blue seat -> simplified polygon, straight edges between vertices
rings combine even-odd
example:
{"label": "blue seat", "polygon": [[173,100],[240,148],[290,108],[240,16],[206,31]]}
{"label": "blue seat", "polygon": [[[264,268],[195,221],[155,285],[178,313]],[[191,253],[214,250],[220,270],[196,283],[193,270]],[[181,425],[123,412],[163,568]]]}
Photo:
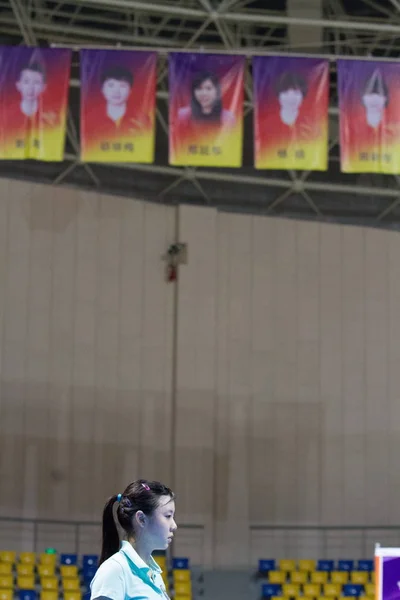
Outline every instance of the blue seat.
{"label": "blue seat", "polygon": [[33,590],[23,590],[23,589],[18,591],[18,600],[37,600],[37,592]]}
{"label": "blue seat", "polygon": [[268,598],[282,595],[282,588],[281,584],[275,584],[267,583],[262,585],[262,597],[264,598]]}
{"label": "blue seat", "polygon": [[180,570],[188,570],[189,568],[189,559],[187,558],[173,558],[173,569]]}
{"label": "blue seat", "polygon": [[77,555],[75,554],[61,554],[60,559],[60,564],[63,565],[69,565],[76,566],[77,564]]}
{"label": "blue seat", "polygon": [[82,560],[83,568],[84,569],[87,567],[93,567],[93,566],[97,567],[99,558],[98,555],[84,555]]}
{"label": "blue seat", "polygon": [[267,573],[276,569],[276,563],[274,559],[260,559],[259,562],[258,572],[261,573]]}
{"label": "blue seat", "polygon": [[330,572],[334,570],[334,561],[332,560],[318,560],[316,569],[317,571],[321,571]]}
{"label": "blue seat", "polygon": [[372,560],[360,560],[358,561],[357,570],[360,571],[367,571],[369,572],[374,571],[374,561]]}
{"label": "blue seat", "polygon": [[97,570],[97,566],[87,566],[83,568],[83,578],[85,583],[90,583],[94,577]]}
{"label": "blue seat", "polygon": [[349,572],[354,570],[354,561],[352,560],[339,560],[338,563],[338,571],[347,571]]}
{"label": "blue seat", "polygon": [[364,592],[364,586],[360,584],[345,584],[342,589],[342,595],[348,597],[357,597],[363,594]]}

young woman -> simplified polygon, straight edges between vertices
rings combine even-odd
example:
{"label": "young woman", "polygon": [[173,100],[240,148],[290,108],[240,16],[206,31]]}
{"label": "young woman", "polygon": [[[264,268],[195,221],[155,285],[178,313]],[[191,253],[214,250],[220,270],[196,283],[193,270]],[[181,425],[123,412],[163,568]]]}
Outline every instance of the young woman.
{"label": "young woman", "polygon": [[103,513],[103,528],[102,549],[99,568],[91,584],[91,600],[136,600],[158,600],[168,597],[161,575],[161,570],[152,557],[153,550],[165,550],[171,542],[177,527],[174,518],[175,510],[174,493],[162,483],[138,480],[128,485],[123,493],[111,497],[106,503]]}
{"label": "young woman", "polygon": [[178,122],[195,122],[204,124],[231,125],[235,125],[235,118],[232,112],[223,108],[221,84],[218,78],[215,74],[208,72],[201,72],[194,77],[191,87],[191,102],[190,106],[180,108],[178,112]]}

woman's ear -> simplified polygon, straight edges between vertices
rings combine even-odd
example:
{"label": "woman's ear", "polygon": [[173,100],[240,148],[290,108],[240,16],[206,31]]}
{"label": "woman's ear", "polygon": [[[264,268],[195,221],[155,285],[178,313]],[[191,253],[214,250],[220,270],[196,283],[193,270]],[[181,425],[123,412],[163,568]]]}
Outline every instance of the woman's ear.
{"label": "woman's ear", "polygon": [[135,515],[135,520],[137,525],[142,528],[146,525],[147,521],[147,518],[143,511],[137,511]]}

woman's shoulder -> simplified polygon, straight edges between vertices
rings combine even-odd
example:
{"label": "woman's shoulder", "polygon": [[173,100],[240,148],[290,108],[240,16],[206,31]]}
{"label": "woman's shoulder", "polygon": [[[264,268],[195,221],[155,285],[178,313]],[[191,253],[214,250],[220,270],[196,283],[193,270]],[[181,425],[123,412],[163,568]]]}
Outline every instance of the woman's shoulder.
{"label": "woman's shoulder", "polygon": [[103,562],[99,567],[96,572],[94,579],[106,575],[106,576],[111,574],[117,576],[122,576],[124,569],[124,562],[120,552],[117,552]]}

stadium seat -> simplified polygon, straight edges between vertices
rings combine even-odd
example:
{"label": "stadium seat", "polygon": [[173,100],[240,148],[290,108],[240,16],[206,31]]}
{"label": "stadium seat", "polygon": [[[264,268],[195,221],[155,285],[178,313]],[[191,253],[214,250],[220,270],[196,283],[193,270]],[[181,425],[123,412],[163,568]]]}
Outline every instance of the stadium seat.
{"label": "stadium seat", "polygon": [[37,567],[37,572],[38,570],[39,577],[54,577],[55,573],[55,566],[53,565],[45,565],[39,564]]}
{"label": "stadium seat", "polygon": [[281,571],[290,572],[296,570],[296,562],[293,560],[283,559],[279,561],[279,568]]}
{"label": "stadium seat", "polygon": [[79,591],[80,589],[80,582],[78,578],[65,578],[63,579],[62,580],[62,585],[64,592],[67,591]]}
{"label": "stadium seat", "polygon": [[375,594],[374,596],[362,595],[360,596],[359,596],[358,600],[374,600],[375,598]]}
{"label": "stadium seat", "polygon": [[13,575],[0,575],[0,588],[3,589],[13,589],[14,587]]}
{"label": "stadium seat", "polygon": [[191,575],[190,570],[185,570],[181,569],[183,570],[174,570],[173,573],[173,577],[174,583],[177,582],[190,582],[191,579]]}
{"label": "stadium seat", "polygon": [[18,593],[18,600],[35,600],[37,599],[37,595],[36,591],[31,589],[27,590],[21,589]]}
{"label": "stadium seat", "polygon": [[261,574],[268,574],[270,570],[271,571],[276,570],[276,563],[274,559],[260,559],[258,565],[258,572]]}
{"label": "stadium seat", "polygon": [[295,599],[298,600],[314,600],[314,597],[310,596],[302,595],[303,596],[299,596]]}
{"label": "stadium seat", "polygon": [[368,596],[375,596],[376,591],[375,584],[371,583],[367,583],[364,587],[365,595]]}
{"label": "stadium seat", "polygon": [[0,589],[0,600],[13,600],[14,593],[13,589]]}
{"label": "stadium seat", "polygon": [[370,579],[372,583],[375,583],[375,571],[372,571],[370,574]]}
{"label": "stadium seat", "polygon": [[64,592],[64,600],[80,600],[82,599],[82,595],[80,591],[67,591],[69,592]]}
{"label": "stadium seat", "polygon": [[305,584],[303,587],[303,591],[305,596],[312,597],[314,598],[320,596],[321,592],[321,585],[317,583],[308,583],[310,584]]}
{"label": "stadium seat", "polygon": [[48,591],[54,591],[58,590],[58,579],[54,576],[50,577],[42,577],[41,580],[41,586],[43,590]]}
{"label": "stadium seat", "polygon": [[28,590],[35,590],[35,579],[34,575],[30,575],[26,576],[18,576],[17,579],[17,587],[21,590],[27,591]]}
{"label": "stadium seat", "polygon": [[40,600],[58,600],[58,591],[44,590],[42,589],[40,593]]}
{"label": "stadium seat", "polygon": [[19,563],[22,564],[34,565],[36,562],[36,554],[33,552],[21,552],[19,555]]}
{"label": "stadium seat", "polygon": [[191,596],[192,592],[191,583],[190,581],[188,582],[178,582],[174,584],[174,589],[175,595],[187,596]]}
{"label": "stadium seat", "polygon": [[350,575],[350,579],[351,583],[365,585],[369,580],[369,576],[368,572],[364,571],[352,571]]}
{"label": "stadium seat", "polygon": [[349,572],[344,570],[342,571],[332,571],[330,575],[330,579],[331,583],[334,583],[343,585],[348,583],[349,579]]}
{"label": "stadium seat", "polygon": [[359,560],[357,566],[357,570],[360,571],[369,571],[369,572],[374,570],[374,561],[372,560]]}
{"label": "stadium seat", "polygon": [[78,570],[76,565],[62,565],[60,568],[61,577],[64,579],[65,578],[77,578],[78,576]]}
{"label": "stadium seat", "polygon": [[292,571],[290,574],[290,582],[296,584],[303,584],[307,583],[308,579],[308,573],[304,571]]}
{"label": "stadium seat", "polygon": [[189,569],[189,559],[187,558],[173,558],[172,566],[173,570],[178,569],[182,569],[186,570]]}
{"label": "stadium seat", "polygon": [[317,564],[317,571],[321,571],[330,572],[334,570],[334,561],[332,560],[319,560]]}
{"label": "stadium seat", "polygon": [[12,564],[10,563],[0,563],[0,576],[3,575],[11,575],[12,573]]}
{"label": "stadium seat", "polygon": [[30,563],[18,563],[17,566],[17,572],[18,576],[30,576],[34,575],[34,564]]}
{"label": "stadium seat", "polygon": [[315,571],[316,565],[316,560],[311,560],[303,559],[298,561],[298,567],[300,571],[310,572]]}
{"label": "stadium seat", "polygon": [[298,596],[300,592],[300,585],[296,584],[288,583],[287,584],[283,584],[282,589],[283,595],[288,598],[294,598]]}
{"label": "stadium seat", "polygon": [[364,586],[359,584],[348,584],[343,586],[342,595],[348,597],[354,597],[362,595],[364,592]]}
{"label": "stadium seat", "polygon": [[323,587],[323,595],[326,597],[335,597],[335,598],[341,595],[342,588],[342,584],[332,583],[326,583]]}
{"label": "stadium seat", "polygon": [[166,571],[167,569],[167,561],[165,556],[155,556],[154,559],[155,561],[161,569],[162,571]]}
{"label": "stadium seat", "polygon": [[282,571],[270,571],[268,575],[268,579],[270,583],[282,584],[286,582],[287,576],[286,577],[286,572]]}
{"label": "stadium seat", "polygon": [[57,558],[56,554],[41,553],[39,559],[40,564],[45,565],[51,566],[55,566],[56,564]]}
{"label": "stadium seat", "polygon": [[312,583],[314,583],[325,584],[328,580],[328,572],[326,571],[314,571],[313,573],[312,571],[310,578]]}
{"label": "stadium seat", "polygon": [[271,600],[288,600],[290,599],[283,597],[285,596],[274,596],[269,599]]}
{"label": "stadium seat", "polygon": [[188,596],[183,596],[175,595],[174,598],[174,600],[188,600]]}
{"label": "stadium seat", "polygon": [[75,554],[61,554],[60,559],[60,565],[77,565],[77,555]]}
{"label": "stadium seat", "polygon": [[340,571],[347,571],[349,572],[353,570],[354,568],[354,561],[352,560],[339,560],[337,570]]}
{"label": "stadium seat", "polygon": [[16,559],[16,552],[12,551],[0,551],[0,562],[4,562],[14,564]]}
{"label": "stadium seat", "polygon": [[85,583],[90,583],[94,577],[97,570],[97,567],[86,567],[83,571],[82,576],[83,574],[83,579]]}
{"label": "stadium seat", "polygon": [[87,567],[95,567],[97,568],[99,557],[96,555],[83,555],[82,565],[84,570]]}
{"label": "stadium seat", "polygon": [[262,585],[262,597],[265,598],[271,598],[277,596],[281,596],[282,594],[282,588],[280,584],[275,584],[267,583]]}

